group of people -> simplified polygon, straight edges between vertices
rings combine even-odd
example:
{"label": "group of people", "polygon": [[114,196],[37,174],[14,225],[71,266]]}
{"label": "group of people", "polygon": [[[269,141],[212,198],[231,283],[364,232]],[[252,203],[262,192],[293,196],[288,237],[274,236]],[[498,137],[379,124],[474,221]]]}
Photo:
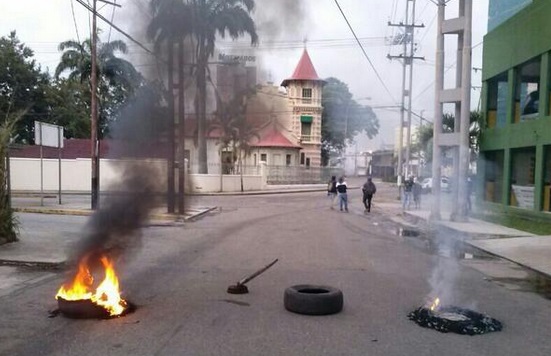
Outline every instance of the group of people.
{"label": "group of people", "polygon": [[[337,198],[340,211],[344,211],[348,212],[348,187],[344,176],[338,178],[337,180],[336,176],[332,176],[327,189],[330,200],[330,208],[333,209],[335,198]],[[362,200],[365,208],[365,212],[370,212],[371,210],[372,200],[373,196],[376,192],[376,187],[373,182],[371,177],[368,177],[366,182],[362,185],[362,191],[363,195]]]}
{"label": "group of people", "polygon": [[421,197],[422,189],[421,185],[418,181],[414,176],[409,176],[408,179],[405,179],[403,185],[402,205],[404,210],[411,208],[412,202],[413,200],[414,208],[419,210],[421,203]]}

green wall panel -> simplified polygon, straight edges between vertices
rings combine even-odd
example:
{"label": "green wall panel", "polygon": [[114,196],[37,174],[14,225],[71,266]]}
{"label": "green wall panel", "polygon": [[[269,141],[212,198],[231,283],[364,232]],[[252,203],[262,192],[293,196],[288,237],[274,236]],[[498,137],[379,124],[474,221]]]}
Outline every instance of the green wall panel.
{"label": "green wall panel", "polygon": [[484,37],[483,72],[483,80],[486,80],[499,74],[536,56],[551,50],[551,1],[547,0],[536,0],[513,17],[489,33]]}

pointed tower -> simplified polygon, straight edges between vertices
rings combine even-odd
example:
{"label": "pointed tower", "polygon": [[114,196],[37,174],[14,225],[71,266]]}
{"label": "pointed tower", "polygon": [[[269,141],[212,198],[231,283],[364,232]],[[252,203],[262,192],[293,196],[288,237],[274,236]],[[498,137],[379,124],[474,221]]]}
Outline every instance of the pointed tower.
{"label": "pointed tower", "polygon": [[321,165],[321,143],[322,111],[322,89],[325,82],[319,78],[306,49],[305,49],[291,78],[285,80],[280,84],[287,89],[288,96],[292,104],[292,131],[298,142],[303,148],[300,154],[300,165],[318,167]]}

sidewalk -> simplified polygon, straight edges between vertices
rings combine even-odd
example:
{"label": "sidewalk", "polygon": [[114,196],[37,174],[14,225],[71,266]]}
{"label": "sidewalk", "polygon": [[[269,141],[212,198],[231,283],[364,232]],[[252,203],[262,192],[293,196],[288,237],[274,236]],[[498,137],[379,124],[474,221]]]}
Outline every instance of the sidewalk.
{"label": "sidewalk", "polygon": [[[449,220],[450,204],[443,197],[441,216],[442,220],[436,223],[442,230],[450,232],[449,236],[460,239],[466,244],[495,256],[506,259],[547,276],[551,276],[551,236],[540,236],[471,218],[468,222],[453,222]],[[0,247],[0,264],[28,264],[50,266],[62,265],[65,260],[63,251],[58,248],[45,251],[40,240],[40,231],[22,237],[21,241],[15,244],[8,244]],[[61,206],[57,204],[57,197],[53,196],[44,200],[44,206],[40,206],[40,199],[36,197],[15,197],[12,202],[17,212],[86,216],[91,215],[89,195],[72,196],[65,195]],[[326,184],[309,184],[307,185],[289,185],[269,186],[267,190],[232,193],[220,193],[217,195],[250,195],[296,193],[326,190]],[[216,208],[212,207],[191,206],[183,216],[168,214],[162,209],[158,209],[152,216],[152,224],[171,224],[194,219]],[[401,203],[395,196],[397,191],[392,184],[379,182],[377,206],[395,216],[397,212],[401,212]],[[429,222],[431,195],[423,195],[423,210],[407,210],[403,216],[418,221]],[[366,179],[362,177],[350,177],[348,181],[350,189],[357,189]],[[409,228],[413,226],[398,214],[394,220]],[[62,239],[62,236],[50,237],[51,233],[47,238]],[[56,242],[52,245],[60,246]],[[34,254],[28,253],[35,250]]]}
{"label": "sidewalk", "polygon": [[[465,222],[456,222],[450,221],[450,205],[442,202],[441,220],[433,223],[442,231],[450,233],[446,236],[459,239],[468,245],[491,255],[505,259],[551,278],[551,236],[538,236],[527,232],[514,229],[472,218]],[[424,202],[424,210],[405,210],[405,216],[428,223],[430,215],[430,197],[428,203]]]}
{"label": "sidewalk", "polygon": [[[20,230],[20,238],[18,242],[0,245],[0,266],[33,266],[48,269],[61,267],[66,263],[67,257],[66,249],[74,243],[76,238],[80,236],[80,230],[85,221],[83,217],[82,224],[76,223],[79,228],[72,230],[70,224],[54,234],[46,228],[39,226],[31,226],[23,225]],[[86,217],[93,214],[91,207],[89,195],[68,195],[62,195],[62,205],[58,204],[58,197],[53,195],[48,196],[41,201],[40,197],[31,195],[27,196],[17,196],[12,198],[13,209],[18,213],[50,214],[64,216]],[[158,208],[153,211],[146,226],[177,226],[197,218],[217,207],[192,206],[187,208],[184,215],[166,213],[166,208]]]}

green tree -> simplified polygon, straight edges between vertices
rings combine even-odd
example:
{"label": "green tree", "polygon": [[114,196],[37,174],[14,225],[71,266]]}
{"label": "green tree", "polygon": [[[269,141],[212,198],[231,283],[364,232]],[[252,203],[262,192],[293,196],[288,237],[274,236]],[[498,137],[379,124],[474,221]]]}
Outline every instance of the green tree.
{"label": "green tree", "polygon": [[89,86],[78,81],[61,78],[54,81],[48,89],[46,93],[46,100],[49,106],[49,122],[64,127],[64,136],[67,138],[90,138],[90,93]]}
{"label": "green tree", "polygon": [[243,178],[243,159],[250,154],[251,149],[250,144],[251,140],[255,138],[260,139],[258,132],[260,128],[251,124],[247,119],[247,110],[249,99],[255,95],[256,89],[250,88],[234,95],[233,99],[226,103],[222,101],[217,93],[217,109],[215,122],[210,125],[209,132],[216,130],[220,135],[219,141],[220,145],[220,149],[221,167],[226,163],[222,161],[222,151],[231,145],[232,149],[232,160],[231,164],[234,165],[237,158],[239,170],[241,187],[241,191],[244,191]]}
{"label": "green tree", "polygon": [[25,112],[16,124],[14,134],[18,142],[31,144],[34,140],[34,120],[48,121],[48,107],[45,97],[49,83],[49,78],[47,74],[42,72],[33,58],[34,52],[18,39],[14,30],[9,36],[0,38],[0,120],[4,121],[14,113],[19,112]]}
{"label": "green tree", "polygon": [[17,240],[18,226],[18,222],[16,217],[10,204],[10,200],[8,188],[8,182],[9,176],[6,164],[8,159],[8,155],[9,145],[17,123],[24,115],[24,112],[20,112],[15,114],[11,114],[5,117],[0,127],[0,212],[0,244],[2,244],[1,240],[5,240],[5,242],[12,242]]}
{"label": "green tree", "polygon": [[169,73],[171,69],[170,62],[173,57],[171,44],[188,36],[192,36],[194,45],[194,73],[197,87],[196,94],[196,108],[198,123],[197,137],[198,149],[199,173],[208,173],[206,137],[207,128],[206,109],[207,97],[208,63],[214,52],[217,34],[223,38],[228,34],[233,40],[248,34],[251,39],[251,44],[257,44],[258,38],[254,22],[250,16],[255,4],[254,0],[152,0],[153,18],[148,29],[149,36],[157,43],[168,42]]}
{"label": "green tree", "polygon": [[[417,153],[422,160],[426,163],[432,162],[433,148],[433,140],[434,128],[433,124],[420,126],[416,134],[417,136],[415,142],[416,142],[412,147],[412,152]],[[481,113],[478,111],[471,111],[470,116],[469,138],[469,142],[471,154],[470,158],[471,162],[476,161],[479,150],[479,145],[480,127]],[[442,119],[442,133],[451,133],[454,131],[455,123],[455,118],[453,114],[445,113]]]}
{"label": "green tree", "polygon": [[223,38],[227,33],[233,40],[248,34],[251,39],[251,44],[255,44],[259,41],[255,25],[250,15],[254,8],[255,0],[191,0],[193,15],[193,31],[195,43],[197,94],[198,136],[199,173],[208,173],[206,137],[206,117],[208,60],[214,53],[217,33]]}
{"label": "green tree", "polygon": [[336,78],[328,78],[323,89],[322,104],[323,108],[322,119],[322,165],[327,165],[331,154],[341,154],[345,147],[348,140],[349,143],[357,134],[364,132],[370,139],[378,134],[379,122],[373,110],[368,106],[364,106],[359,104],[353,99],[348,87],[345,83]]}
{"label": "green tree", "polygon": [[[100,137],[106,135],[110,121],[116,120],[118,113],[128,98],[132,96],[136,88],[142,84],[143,79],[131,63],[117,55],[127,53],[127,45],[122,41],[116,40],[106,43],[98,41],[97,48],[97,59],[99,115],[99,125]],[[60,43],[58,49],[63,52],[54,76],[59,79],[63,73],[68,72],[68,79],[77,81],[82,84],[89,85],[91,77],[91,40],[87,39],[81,43],[71,40]]]}

